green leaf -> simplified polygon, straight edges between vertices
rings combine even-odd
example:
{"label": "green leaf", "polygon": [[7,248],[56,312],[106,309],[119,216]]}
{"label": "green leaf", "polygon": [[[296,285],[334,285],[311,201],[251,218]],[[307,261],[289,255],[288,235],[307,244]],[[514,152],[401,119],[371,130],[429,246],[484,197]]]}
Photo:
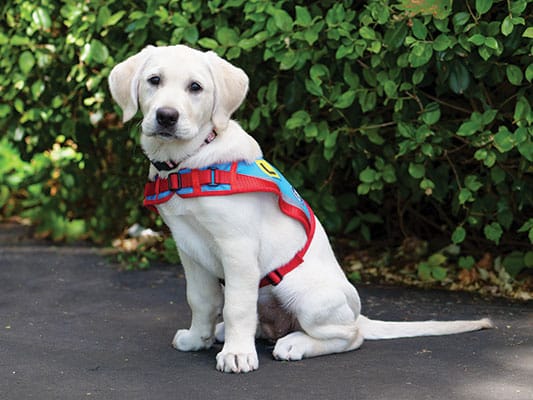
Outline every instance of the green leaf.
{"label": "green leaf", "polygon": [[[254,47],[258,45],[258,41],[254,38],[250,39],[244,38],[239,41],[238,46],[243,50],[247,51],[253,49]],[[197,42],[199,43],[205,39],[201,39]],[[203,46],[202,44],[202,47],[208,48],[210,47]]]}
{"label": "green leaf", "polygon": [[35,64],[35,59],[32,52],[28,51],[25,51],[20,54],[18,61],[19,66],[23,74],[27,75],[33,68]]}
{"label": "green leaf", "polygon": [[438,281],[442,281],[446,278],[448,270],[446,268],[438,266],[439,267],[433,267],[431,271],[431,273],[432,277]]}
{"label": "green leaf", "polygon": [[311,25],[312,23],[312,19],[311,15],[306,7],[298,6],[298,4],[295,8],[296,16],[295,24],[300,26],[307,27]]}
{"label": "green leaf", "polygon": [[506,16],[501,25],[501,31],[504,36],[507,36],[511,34],[514,28],[514,24],[512,22],[512,17],[513,16],[510,15]]}
{"label": "green leaf", "polygon": [[397,97],[397,85],[394,81],[390,80],[386,80],[383,85],[384,91],[387,97],[389,98],[393,98]]}
{"label": "green leaf", "polygon": [[318,135],[318,127],[315,125],[317,124],[308,124],[304,126],[304,131],[306,138],[316,138]]}
{"label": "green leaf", "polygon": [[515,107],[513,118],[514,118],[514,122],[519,124],[523,122],[526,122],[532,118],[531,110],[531,106],[528,100],[524,96],[520,96],[517,101]]}
{"label": "green leaf", "polygon": [[498,167],[494,167],[490,169],[490,174],[492,182],[497,185],[503,182],[504,182],[505,178],[506,178],[506,174],[504,170]]}
{"label": "green leaf", "polygon": [[417,85],[421,83],[424,78],[425,74],[425,69],[423,68],[417,68],[414,72],[412,77],[412,81],[413,85]]}
{"label": "green leaf", "polygon": [[475,265],[475,261],[474,257],[470,256],[460,256],[458,262],[459,267],[465,269],[470,270]]}
{"label": "green leaf", "polygon": [[500,224],[496,222],[492,222],[491,224],[487,225],[485,225],[484,230],[485,237],[498,245],[503,234],[503,232],[502,228]]}
{"label": "green leaf", "polygon": [[408,33],[408,28],[404,21],[400,21],[402,22],[395,23],[393,28],[387,30],[384,36],[384,44],[388,47],[392,49],[397,49],[401,47]]}
{"label": "green leaf", "polygon": [[295,129],[300,127],[305,126],[311,122],[311,118],[309,114],[305,111],[303,110],[299,110],[301,111],[296,111],[287,121],[285,126],[289,129]]}
{"label": "green leaf", "polygon": [[511,84],[517,86],[521,85],[523,77],[523,75],[522,70],[517,66],[512,64],[508,64],[506,68],[506,74],[507,78]]}
{"label": "green leaf", "polygon": [[522,37],[533,39],[533,27],[528,27],[524,32],[522,35]]}
{"label": "green leaf", "polygon": [[323,91],[320,85],[309,79],[305,79],[305,87],[307,91],[311,94],[315,96],[320,97],[323,95]]}
{"label": "green leaf", "polygon": [[477,11],[480,15],[484,14],[488,11],[489,11],[493,4],[493,0],[476,0],[475,2],[475,6]]}
{"label": "green leaf", "polygon": [[533,64],[529,64],[527,68],[526,69],[525,76],[528,82],[531,82],[533,79]]}
{"label": "green leaf", "polygon": [[29,44],[30,43],[30,39],[28,37],[24,36],[17,35],[13,35],[10,39],[10,41],[11,45],[16,46],[25,46]]}
{"label": "green leaf", "polygon": [[514,138],[511,132],[505,127],[501,126],[498,132],[494,137],[494,142],[498,150],[503,153],[507,152],[514,148],[515,144],[514,142]]}
{"label": "green leaf", "polygon": [[38,27],[38,29],[47,31],[50,30],[52,22],[49,14],[47,10],[42,7],[39,7],[33,11],[32,14],[32,20],[34,24]]}
{"label": "green leaf", "polygon": [[377,100],[376,92],[368,90],[361,93],[359,100],[360,105],[363,112],[367,112],[372,110],[375,108]]}
{"label": "green leaf", "polygon": [[466,12],[462,11],[464,12],[455,13],[453,16],[452,21],[454,26],[454,30],[457,32],[461,32],[463,30],[459,28],[461,28],[466,25],[466,24],[469,20],[471,17],[470,13]]}
{"label": "green leaf", "polygon": [[427,28],[421,20],[417,18],[416,18],[412,20],[412,25],[411,29],[415,37],[420,40],[425,40],[427,36],[428,32]]}
{"label": "green leaf", "polygon": [[476,45],[476,46],[480,46],[484,44],[486,39],[486,37],[481,34],[473,34],[468,40],[468,42],[470,42]]}
{"label": "green leaf", "polygon": [[359,33],[363,39],[371,40],[376,39],[376,35],[375,31],[371,28],[367,26],[363,26],[359,29]]}
{"label": "green leaf", "polygon": [[330,132],[330,134],[326,136],[325,140],[324,141],[324,147],[327,149],[332,149],[335,147],[338,136],[338,131],[333,131],[335,132]]}
{"label": "green leaf", "polygon": [[526,266],[524,257],[524,253],[518,251],[514,251],[509,254],[503,259],[502,264],[511,277],[516,277]]}
{"label": "green leaf", "polygon": [[488,152],[483,162],[484,165],[490,168],[492,168],[496,162],[496,160],[497,158],[495,153],[491,151],[489,152]]}
{"label": "green leaf", "polygon": [[462,123],[458,129],[457,134],[460,136],[471,136],[477,132],[482,128],[480,123],[476,121],[469,120],[467,121]]}
{"label": "green leaf", "polygon": [[198,43],[201,47],[212,50],[216,49],[220,47],[217,41],[211,38],[202,38],[198,40]]}
{"label": "green leaf", "polygon": [[351,66],[350,68],[350,63],[346,62],[344,66],[343,75],[344,81],[351,87],[349,88],[355,89],[359,88],[360,84],[360,79],[358,75],[352,71]]}
{"label": "green leaf", "polygon": [[122,10],[121,10],[112,15],[107,21],[106,24],[106,26],[113,26],[117,24],[122,18],[125,14],[126,16],[126,11]]}
{"label": "green leaf", "polygon": [[518,146],[518,150],[521,155],[529,162],[533,162],[533,142],[529,140],[529,142],[521,144]]}
{"label": "green leaf", "polygon": [[280,69],[283,70],[288,70],[294,67],[298,61],[297,53],[293,51],[287,51],[282,54],[278,59],[280,62]]}
{"label": "green leaf", "polygon": [[441,112],[439,104],[435,102],[432,102],[427,105],[424,111],[421,115],[422,122],[423,121],[428,125],[432,125],[438,122],[439,121],[441,116]]}
{"label": "green leaf", "polygon": [[433,49],[437,51],[443,51],[453,46],[454,41],[447,35],[445,34],[441,34],[434,40],[433,45]]}
{"label": "green leaf", "polygon": [[474,200],[473,197],[472,193],[469,189],[465,188],[461,188],[461,189],[458,195],[459,203],[462,205],[466,203],[466,202],[470,202]]}
{"label": "green leaf", "polygon": [[285,32],[288,32],[292,30],[293,21],[291,17],[285,10],[281,9],[273,9],[272,11],[272,15],[274,19],[274,21],[277,27],[281,30]]}
{"label": "green leaf", "polygon": [[102,29],[102,27],[106,26],[107,22],[110,18],[111,17],[111,13],[108,7],[104,6],[99,9],[96,21],[98,29]]}
{"label": "green leaf", "polygon": [[423,164],[418,164],[411,162],[409,164],[408,171],[411,176],[416,179],[420,179],[424,177],[426,172]]}
{"label": "green leaf", "polygon": [[341,109],[347,108],[353,104],[355,97],[356,91],[352,89],[350,89],[337,98],[337,99],[334,104],[335,107]]}
{"label": "green leaf", "polygon": [[418,42],[414,45],[409,54],[408,60],[412,67],[419,67],[428,63],[431,58],[433,54],[433,49],[431,43]]}
{"label": "green leaf", "polygon": [[449,84],[450,88],[453,92],[457,94],[461,94],[469,87],[470,83],[470,75],[467,68],[464,65],[464,64],[458,61],[456,61],[451,63],[450,67]]}
{"label": "green leaf", "polygon": [[44,91],[45,89],[45,85],[42,80],[36,80],[31,86],[31,91],[33,99],[35,100],[39,99],[39,98]]}
{"label": "green leaf", "polygon": [[500,45],[496,39],[492,37],[486,37],[484,41],[484,45],[489,48],[495,50],[499,50],[500,46]]}
{"label": "green leaf", "polygon": [[370,194],[370,184],[366,183],[362,183],[357,186],[357,194],[360,195],[367,195],[369,192]]}
{"label": "green leaf", "polygon": [[485,148],[481,148],[476,151],[474,155],[474,158],[479,161],[485,160],[487,158],[488,152]]}
{"label": "green leaf", "polygon": [[313,82],[314,82],[319,85],[323,82],[323,77],[329,77],[329,70],[325,65],[321,64],[315,64],[310,68],[309,75]]}
{"label": "green leaf", "polygon": [[496,109],[488,109],[482,114],[481,119],[482,123],[485,125],[487,125],[493,122],[494,119],[497,115],[499,111]]}
{"label": "green leaf", "polygon": [[474,175],[468,175],[465,179],[465,186],[472,192],[477,192],[484,185],[478,179],[478,177]]}
{"label": "green leaf", "polygon": [[395,183],[397,180],[395,171],[393,166],[389,164],[384,167],[384,168],[382,172],[382,176],[384,181],[387,183]]}
{"label": "green leaf", "polygon": [[492,52],[485,46],[483,46],[478,49],[478,52],[481,57],[484,61],[486,61],[492,56]]}
{"label": "green leaf", "polygon": [[239,36],[237,32],[233,29],[228,27],[222,27],[218,29],[217,29],[215,33],[215,36],[218,42],[223,46],[232,46],[237,44],[239,40]]}
{"label": "green leaf", "polygon": [[354,51],[353,43],[352,45],[351,43],[348,45],[340,45],[337,50],[335,54],[335,59],[339,60],[346,57],[346,56],[351,55]]}
{"label": "green leaf", "polygon": [[435,190],[435,183],[431,180],[427,178],[423,178],[420,183],[419,185],[420,189],[422,189],[427,196],[428,196],[432,195],[433,191],[434,188]]}
{"label": "green leaf", "polygon": [[361,182],[366,183],[373,183],[376,179],[376,172],[373,168],[367,167],[359,174],[359,178]]}
{"label": "green leaf", "polygon": [[106,46],[100,41],[96,39],[92,39],[90,43],[90,46],[89,59],[97,63],[104,63],[107,59],[109,56],[109,52]]}
{"label": "green leaf", "polygon": [[432,268],[431,267],[427,262],[420,262],[418,266],[417,270],[419,278],[426,281],[431,279],[432,274],[431,273]]}
{"label": "green leaf", "polygon": [[183,37],[188,43],[193,44],[197,43],[197,42],[199,38],[199,33],[197,27],[193,25],[189,25],[184,29],[183,33]]}

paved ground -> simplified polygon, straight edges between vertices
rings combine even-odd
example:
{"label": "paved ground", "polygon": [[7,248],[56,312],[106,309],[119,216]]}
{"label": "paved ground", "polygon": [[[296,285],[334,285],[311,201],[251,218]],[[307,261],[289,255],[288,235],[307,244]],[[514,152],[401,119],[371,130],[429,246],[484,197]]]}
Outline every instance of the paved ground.
{"label": "paved ground", "polygon": [[360,287],[365,313],[376,318],[444,319],[492,316],[497,329],[453,336],[367,342],[358,351],[295,362],[277,362],[271,358],[272,344],[258,343],[260,370],[244,375],[225,375],[214,370],[214,358],[220,347],[197,353],[184,353],[171,349],[170,342],[176,329],[188,325],[190,314],[185,302],[185,284],[180,268],[164,266],[145,272],[120,272],[96,249],[77,245],[56,247],[47,243],[19,238],[24,232],[19,226],[0,224],[0,400],[40,399],[126,399],[130,400],[189,399],[359,399],[386,400],[451,399],[492,400],[533,399],[533,307],[497,301],[488,301],[461,294],[378,287]]}

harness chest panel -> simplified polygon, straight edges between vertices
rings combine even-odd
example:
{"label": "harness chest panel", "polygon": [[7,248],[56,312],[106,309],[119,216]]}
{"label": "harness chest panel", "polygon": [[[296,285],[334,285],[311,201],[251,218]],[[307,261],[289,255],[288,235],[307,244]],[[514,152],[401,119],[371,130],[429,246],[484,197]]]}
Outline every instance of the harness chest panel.
{"label": "harness chest panel", "polygon": [[229,163],[215,164],[205,168],[195,169],[183,169],[171,174],[165,179],[157,177],[154,182],[148,182],[145,187],[144,205],[152,209],[156,210],[155,206],[167,202],[175,195],[185,198],[208,196],[221,196],[252,192],[269,192],[277,195],[279,208],[286,215],[299,221],[303,226],[306,232],[307,240],[303,248],[286,264],[272,271],[261,280],[260,287],[279,284],[283,277],[303,262],[303,258],[308,249],[313,237],[315,229],[315,218],[311,209],[282,174],[264,159],[258,159],[251,163],[242,161]]}

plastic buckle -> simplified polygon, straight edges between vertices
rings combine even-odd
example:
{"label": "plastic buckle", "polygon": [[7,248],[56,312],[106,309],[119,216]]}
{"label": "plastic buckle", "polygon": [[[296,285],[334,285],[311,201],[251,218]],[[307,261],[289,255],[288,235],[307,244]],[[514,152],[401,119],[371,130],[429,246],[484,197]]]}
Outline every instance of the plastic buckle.
{"label": "plastic buckle", "polygon": [[215,167],[210,167],[208,168],[211,172],[211,182],[207,184],[208,186],[212,187],[220,185],[216,182],[216,174],[217,168]]}
{"label": "plastic buckle", "polygon": [[277,270],[273,270],[275,271],[271,271],[266,277],[271,284],[271,285],[275,286],[279,284],[283,279],[283,275]]}
{"label": "plastic buckle", "polygon": [[177,191],[181,189],[182,189],[182,183],[181,174],[177,173],[173,173],[168,176],[169,186],[169,190]]}

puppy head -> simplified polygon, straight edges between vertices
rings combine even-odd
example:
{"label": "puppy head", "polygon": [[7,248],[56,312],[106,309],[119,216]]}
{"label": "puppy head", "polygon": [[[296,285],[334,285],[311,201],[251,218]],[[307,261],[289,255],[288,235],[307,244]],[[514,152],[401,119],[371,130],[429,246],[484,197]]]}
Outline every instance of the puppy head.
{"label": "puppy head", "polygon": [[143,114],[142,130],[144,135],[160,140],[171,140],[176,139],[187,140],[215,129],[219,131],[226,129],[231,116],[244,100],[248,87],[248,77],[243,71],[224,60],[213,52],[206,53],[181,45],[164,47],[148,47],[114,67],[109,77],[109,85],[112,96],[123,111],[124,123],[134,117],[139,106]]}

